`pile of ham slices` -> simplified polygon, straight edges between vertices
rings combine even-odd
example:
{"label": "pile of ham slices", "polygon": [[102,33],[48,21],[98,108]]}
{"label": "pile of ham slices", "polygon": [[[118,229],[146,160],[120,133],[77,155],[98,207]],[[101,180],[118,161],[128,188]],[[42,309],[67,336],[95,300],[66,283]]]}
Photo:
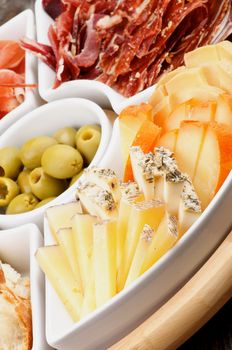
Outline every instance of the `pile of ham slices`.
{"label": "pile of ham slices", "polygon": [[24,84],[25,62],[25,53],[16,41],[3,40],[5,41],[0,41],[0,118],[4,117],[8,113],[18,106],[24,99]]}
{"label": "pile of ham slices", "polygon": [[45,45],[26,39],[22,40],[22,47],[36,54],[56,72],[56,80],[54,84],[54,88],[67,81],[77,79],[95,79],[112,87],[123,95],[129,97],[154,84],[162,73],[174,69],[183,63],[184,53],[193,50],[197,47],[223,40],[232,32],[232,6],[230,0],[43,0],[44,10],[56,21],[49,27],[48,35],[50,46]]}

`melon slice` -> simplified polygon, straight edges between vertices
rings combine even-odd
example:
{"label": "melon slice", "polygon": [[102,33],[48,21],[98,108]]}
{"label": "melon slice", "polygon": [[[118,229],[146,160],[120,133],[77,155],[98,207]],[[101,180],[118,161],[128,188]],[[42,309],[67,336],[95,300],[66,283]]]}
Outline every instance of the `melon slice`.
{"label": "melon slice", "polygon": [[224,125],[220,125],[216,123],[211,123],[206,127],[206,131],[197,166],[193,182],[196,191],[201,201],[202,209],[205,209],[215,194],[219,189],[232,168],[232,133],[231,128]]}

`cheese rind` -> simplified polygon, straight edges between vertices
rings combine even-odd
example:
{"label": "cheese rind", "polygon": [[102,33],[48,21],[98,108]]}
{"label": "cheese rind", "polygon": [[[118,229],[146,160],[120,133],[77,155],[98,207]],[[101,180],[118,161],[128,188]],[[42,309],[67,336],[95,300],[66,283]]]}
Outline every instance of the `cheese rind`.
{"label": "cheese rind", "polygon": [[154,178],[155,166],[154,157],[153,153],[149,152],[150,153],[145,154],[139,146],[135,146],[130,148],[130,156],[132,167],[134,178],[143,194],[144,194],[145,200],[149,200],[154,199]]}
{"label": "cheese rind", "polygon": [[84,175],[85,181],[89,182],[94,183],[98,186],[108,191],[112,194],[113,197],[115,202],[118,203],[120,199],[119,181],[114,171],[110,169],[101,168],[97,167],[90,167],[84,170]]}
{"label": "cheese rind", "polygon": [[191,182],[186,180],[183,190],[179,207],[178,219],[179,221],[179,229],[180,235],[183,235],[201,215],[201,204],[196,192]]}
{"label": "cheese rind", "polygon": [[111,193],[104,189],[91,182],[82,182],[77,188],[77,196],[80,200],[83,211],[84,211],[103,220],[113,219],[117,217],[117,206]]}

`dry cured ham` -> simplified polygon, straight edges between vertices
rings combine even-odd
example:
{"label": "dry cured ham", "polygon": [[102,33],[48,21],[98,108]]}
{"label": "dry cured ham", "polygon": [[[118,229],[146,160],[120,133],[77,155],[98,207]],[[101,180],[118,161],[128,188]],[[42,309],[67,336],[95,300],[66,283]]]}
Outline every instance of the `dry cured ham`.
{"label": "dry cured ham", "polygon": [[43,0],[44,10],[55,20],[48,32],[50,46],[25,39],[22,42],[22,47],[34,53],[56,72],[55,88],[65,81],[77,79],[95,79],[111,86],[125,96],[131,96],[154,84],[164,72],[174,69],[183,63],[183,58],[185,53],[198,47],[223,40],[232,32],[232,6],[230,0],[119,0]]}

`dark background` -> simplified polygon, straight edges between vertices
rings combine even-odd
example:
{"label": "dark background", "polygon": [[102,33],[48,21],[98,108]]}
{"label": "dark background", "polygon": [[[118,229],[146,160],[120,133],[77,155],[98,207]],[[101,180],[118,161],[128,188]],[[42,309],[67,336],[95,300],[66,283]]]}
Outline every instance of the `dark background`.
{"label": "dark background", "polygon": [[[178,350],[232,350],[232,300],[230,300],[209,322],[184,344]],[[0,0],[0,24],[5,22],[26,8],[33,8],[34,0]]]}

